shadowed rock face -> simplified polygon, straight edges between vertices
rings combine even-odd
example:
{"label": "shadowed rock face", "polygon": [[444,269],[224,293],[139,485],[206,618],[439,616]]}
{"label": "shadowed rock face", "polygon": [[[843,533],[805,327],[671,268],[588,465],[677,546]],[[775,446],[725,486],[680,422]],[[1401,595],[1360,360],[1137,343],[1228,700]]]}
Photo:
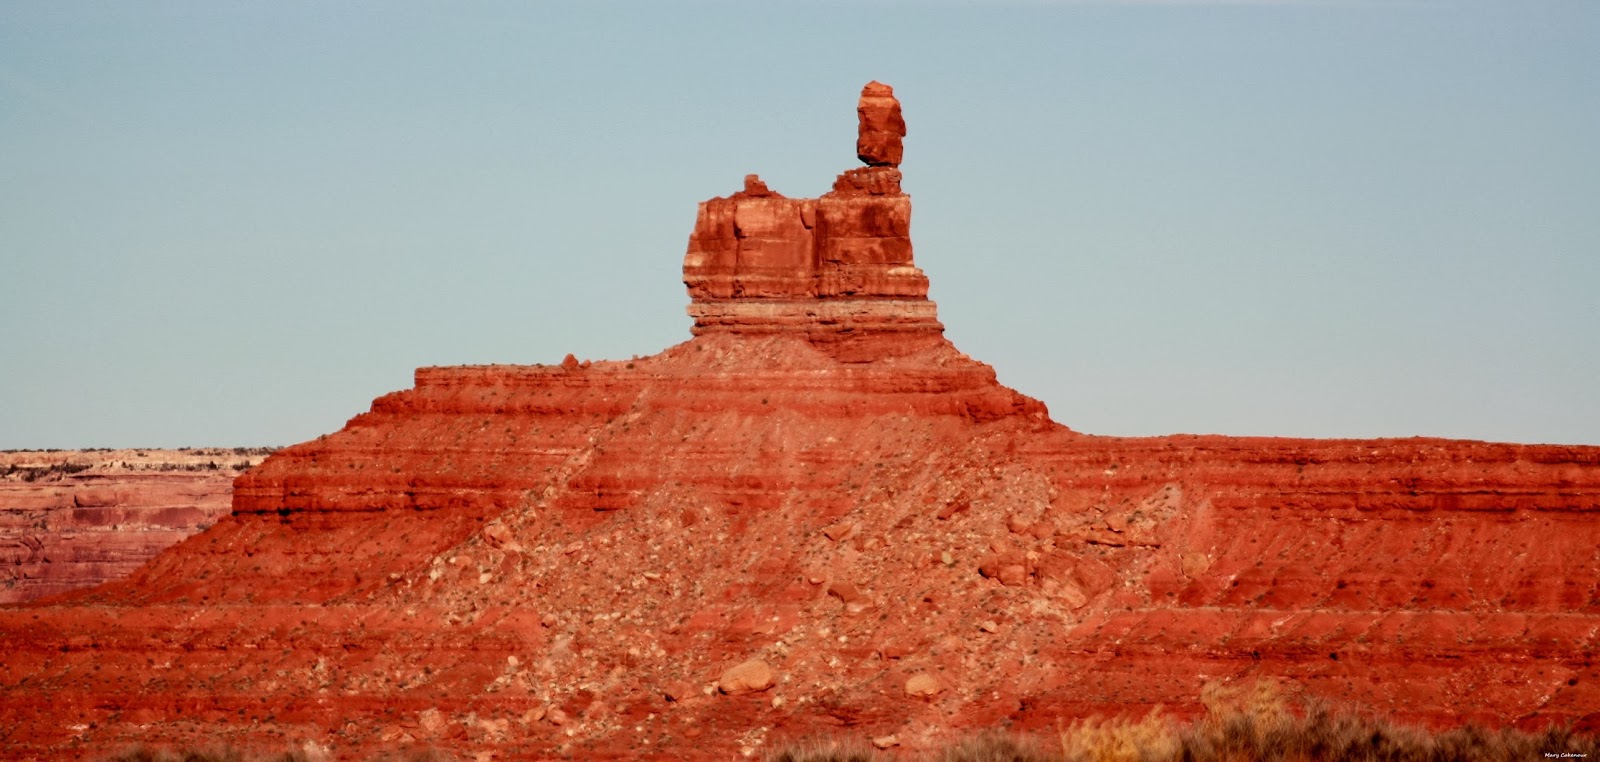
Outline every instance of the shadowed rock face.
{"label": "shadowed rock face", "polygon": [[236,481],[232,515],[160,556],[129,579],[47,607],[0,609],[0,744],[15,755],[70,759],[129,740],[224,740],[270,746],[305,738],[350,754],[423,741],[470,756],[718,759],[816,733],[896,737],[904,748],[926,748],[976,727],[1043,729],[1096,712],[1194,711],[1206,683],[1266,677],[1413,721],[1599,725],[1600,448],[1430,440],[1309,440],[1214,437],[1107,438],[1074,433],[945,341],[909,253],[909,205],[893,167],[852,169],[821,199],[785,199],[751,177],[741,192],[702,204],[685,260],[694,338],[646,359],[418,369],[414,388],[381,397],[338,432],[282,451]]}

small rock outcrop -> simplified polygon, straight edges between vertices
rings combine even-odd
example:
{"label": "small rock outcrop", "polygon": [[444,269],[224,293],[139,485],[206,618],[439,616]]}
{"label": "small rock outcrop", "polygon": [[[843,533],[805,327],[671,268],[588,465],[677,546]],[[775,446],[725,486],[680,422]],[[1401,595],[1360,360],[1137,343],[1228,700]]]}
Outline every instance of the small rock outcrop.
{"label": "small rock outcrop", "polygon": [[936,677],[924,672],[920,672],[908,678],[904,686],[904,692],[909,696],[927,699],[935,696],[943,689]]}
{"label": "small rock outcrop", "polygon": [[767,663],[758,659],[752,659],[728,668],[721,676],[718,682],[718,689],[723,693],[729,695],[739,695],[764,691],[772,687],[774,680],[773,671]]}

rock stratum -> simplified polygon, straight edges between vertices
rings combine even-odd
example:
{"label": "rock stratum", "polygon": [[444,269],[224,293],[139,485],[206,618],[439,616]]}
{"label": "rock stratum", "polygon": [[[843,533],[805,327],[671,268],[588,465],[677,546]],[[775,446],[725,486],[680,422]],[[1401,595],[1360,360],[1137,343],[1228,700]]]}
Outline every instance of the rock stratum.
{"label": "rock stratum", "polygon": [[164,549],[230,513],[231,481],[270,453],[269,448],[173,449],[0,452],[0,604],[20,602],[99,584],[124,577]]}
{"label": "rock stratum", "polygon": [[1191,436],[1120,438],[1076,434],[947,342],[911,253],[909,198],[900,191],[903,121],[886,85],[863,91],[858,152],[864,162],[818,199],[785,199],[752,176],[740,192],[701,204],[684,263],[694,338],[643,360],[418,369],[413,388],[384,396],[336,433],[283,450],[236,480],[231,514],[120,581],[52,602],[0,609],[0,742],[12,757],[73,758],[128,742],[229,742],[268,749],[309,742],[347,756],[423,743],[473,758],[724,759],[814,734],[896,738],[904,750],[924,749],[979,727],[1043,730],[1091,714],[1194,713],[1204,685],[1275,678],[1308,693],[1416,722],[1600,728],[1600,448],[1419,439],[1315,440]]}

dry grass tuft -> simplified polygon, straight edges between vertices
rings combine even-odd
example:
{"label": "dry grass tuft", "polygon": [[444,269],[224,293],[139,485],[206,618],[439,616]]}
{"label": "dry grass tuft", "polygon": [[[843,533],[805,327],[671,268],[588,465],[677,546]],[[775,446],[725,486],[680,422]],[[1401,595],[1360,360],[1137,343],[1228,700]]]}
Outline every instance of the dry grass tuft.
{"label": "dry grass tuft", "polygon": [[1208,714],[1182,733],[1182,760],[1196,762],[1232,762],[1236,760],[1256,760],[1382,762],[1494,762],[1517,759],[1543,759],[1548,754],[1572,754],[1600,758],[1600,738],[1575,736],[1569,729],[1553,728],[1536,734],[1507,729],[1493,731],[1471,726],[1437,732],[1396,724],[1342,710],[1315,699],[1302,702],[1298,709],[1284,697],[1278,684],[1264,681],[1242,688],[1209,687],[1201,698]]}
{"label": "dry grass tuft", "polygon": [[1178,724],[1165,716],[1157,709],[1141,720],[1096,718],[1078,721],[1060,734],[1062,759],[1072,762],[1153,762],[1178,759],[1181,746]]}
{"label": "dry grass tuft", "polygon": [[[212,748],[179,750],[161,749],[140,745],[131,748],[121,753],[105,758],[104,762],[266,762],[264,758],[246,756],[241,750],[229,748]],[[282,759],[281,762],[300,762],[298,760]],[[272,762],[280,762],[277,758]]]}
{"label": "dry grass tuft", "polygon": [[965,740],[942,751],[936,758],[940,762],[1054,762],[1055,756],[1044,751],[1030,739],[1010,734],[987,732],[974,738]]}
{"label": "dry grass tuft", "polygon": [[765,757],[765,762],[874,762],[877,758],[875,751],[862,741],[843,741],[836,739],[810,739]]}

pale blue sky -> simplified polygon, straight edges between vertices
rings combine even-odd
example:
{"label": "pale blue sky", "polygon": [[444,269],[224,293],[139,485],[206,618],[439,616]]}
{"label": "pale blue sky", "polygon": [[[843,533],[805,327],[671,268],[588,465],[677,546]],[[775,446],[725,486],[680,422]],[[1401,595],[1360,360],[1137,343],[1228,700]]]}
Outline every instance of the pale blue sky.
{"label": "pale blue sky", "polygon": [[652,354],[689,336],[679,269],[697,200],[734,191],[751,171],[787,195],[819,195],[853,160],[855,95],[872,78],[895,85],[909,122],[904,185],[913,196],[915,248],[952,341],[1077,430],[1110,434],[1209,433],[1321,436],[1431,435],[1517,441],[1600,443],[1600,2],[1270,2],[402,3],[0,3],[0,448],[290,444],[336,429],[381,394],[409,386],[416,365],[542,362]]}

